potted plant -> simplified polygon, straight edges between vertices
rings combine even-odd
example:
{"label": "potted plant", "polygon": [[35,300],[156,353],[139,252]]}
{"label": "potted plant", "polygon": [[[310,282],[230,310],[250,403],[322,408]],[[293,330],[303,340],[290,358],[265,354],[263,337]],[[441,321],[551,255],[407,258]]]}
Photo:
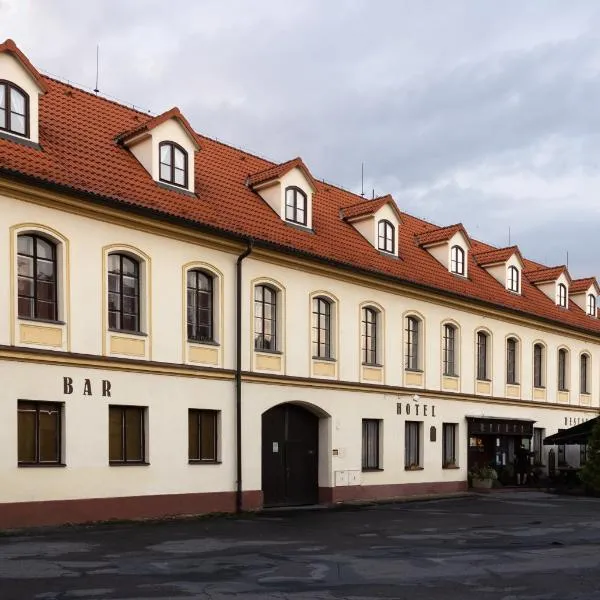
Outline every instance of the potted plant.
{"label": "potted plant", "polygon": [[448,469],[456,469],[459,467],[458,466],[455,460],[451,460],[449,461],[448,461],[443,464],[443,468]]}
{"label": "potted plant", "polygon": [[498,478],[498,474],[494,468],[487,466],[488,467],[482,467],[474,470],[470,473],[473,489],[491,489],[494,481]]}

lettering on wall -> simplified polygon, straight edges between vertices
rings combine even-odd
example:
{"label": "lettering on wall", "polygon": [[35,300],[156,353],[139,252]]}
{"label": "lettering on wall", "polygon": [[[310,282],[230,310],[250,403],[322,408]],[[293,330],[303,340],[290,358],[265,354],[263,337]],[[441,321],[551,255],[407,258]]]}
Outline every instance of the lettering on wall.
{"label": "lettering on wall", "polygon": [[415,416],[419,416],[426,417],[430,416],[434,418],[436,417],[435,410],[435,405],[420,404],[414,403],[413,404],[409,403],[401,404],[403,403],[397,403],[397,415]]}
{"label": "lettering on wall", "polygon": [[99,386],[96,382],[92,387],[92,380],[88,378],[84,378],[81,386],[79,387],[75,384],[73,378],[69,377],[63,377],[63,393],[66,395],[72,395],[76,390],[81,389],[83,396],[94,396],[94,390],[97,390],[95,395],[101,395],[101,397],[111,397],[111,382],[108,380],[101,380]]}
{"label": "lettering on wall", "polygon": [[574,426],[580,424],[589,420],[589,418],[585,417],[568,417],[564,416],[564,422],[565,426]]}

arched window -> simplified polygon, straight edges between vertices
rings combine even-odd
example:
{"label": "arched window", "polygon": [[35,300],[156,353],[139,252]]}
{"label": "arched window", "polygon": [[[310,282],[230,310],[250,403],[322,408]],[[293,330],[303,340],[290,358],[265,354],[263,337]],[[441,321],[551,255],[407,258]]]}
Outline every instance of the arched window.
{"label": "arched window", "polygon": [[57,296],[57,272],[56,245],[47,239],[36,234],[20,234],[17,239],[18,284],[18,316],[22,318],[42,319],[53,321],[58,320]]}
{"label": "arched window", "polygon": [[15,134],[26,137],[29,137],[29,97],[25,92],[15,85],[6,81],[0,81],[0,129]]}
{"label": "arched window", "polygon": [[443,375],[453,376],[457,376],[456,359],[456,336],[457,328],[451,324],[445,324],[443,330]]}
{"label": "arched window", "polygon": [[567,307],[567,288],[565,284],[560,283],[559,285],[558,283],[557,294],[557,301],[559,306],[563,307]]}
{"label": "arched window", "polygon": [[587,314],[591,316],[596,316],[597,312],[596,305],[597,305],[596,296],[593,294],[588,294],[587,301]]}
{"label": "arched window", "polygon": [[395,253],[395,228],[388,220],[381,220],[378,224],[378,249],[385,252],[391,253]]}
{"label": "arched window", "polygon": [[589,355],[583,353],[580,357],[580,394],[589,394]]}
{"label": "arched window", "polygon": [[286,210],[286,220],[295,223],[302,225],[307,225],[307,196],[300,188],[294,187],[288,187],[285,192]]}
{"label": "arched window", "polygon": [[515,292],[519,292],[519,284],[520,286],[519,278],[520,280],[519,274],[519,270],[514,266],[510,266],[508,269],[508,277],[507,281],[509,290]]}
{"label": "arched window", "polygon": [[379,312],[375,309],[371,307],[366,307],[362,309],[361,339],[362,359],[364,364],[376,365],[378,361],[378,355],[377,346],[378,342],[377,337],[378,322]]}
{"label": "arched window", "polygon": [[476,368],[478,380],[488,380],[489,378],[488,366],[489,354],[488,344],[489,340],[489,335],[482,331],[477,332],[477,368]]}
{"label": "arched window", "polygon": [[518,359],[518,340],[512,337],[507,339],[506,344],[506,368],[507,378],[506,380],[508,384],[518,384],[518,367],[517,363]]}
{"label": "arched window", "polygon": [[558,352],[558,389],[561,391],[568,391],[568,353],[566,349],[562,348]]}
{"label": "arched window", "polygon": [[545,349],[543,345],[537,342],[534,346],[534,387],[541,388],[545,386],[544,375],[545,367],[544,369],[545,357]]}
{"label": "arched window", "polygon": [[420,327],[421,323],[419,319],[413,316],[408,316],[406,319],[406,345],[405,368],[409,370],[420,370]]}
{"label": "arched window", "polygon": [[138,261],[130,256],[119,253],[113,253],[108,255],[108,306],[109,328],[115,330],[134,332],[140,332],[140,270]]}
{"label": "arched window", "polygon": [[160,165],[159,179],[170,184],[182,187],[188,187],[188,156],[186,151],[178,145],[173,142],[163,142],[159,145]]}
{"label": "arched window", "polygon": [[328,299],[321,297],[317,297],[313,299],[312,319],[313,345],[313,357],[322,358],[332,358],[331,336],[331,303]]}
{"label": "arched window", "polygon": [[456,274],[463,275],[465,274],[465,253],[463,249],[459,246],[456,245],[451,248],[451,272]]}
{"label": "arched window", "polygon": [[189,270],[187,274],[187,335],[189,340],[199,342],[210,342],[214,341],[214,331],[213,322],[214,316],[213,276],[201,270]]}
{"label": "arched window", "polygon": [[260,350],[277,350],[277,291],[273,288],[264,284],[260,284],[255,287],[255,304],[254,319],[255,349]]}

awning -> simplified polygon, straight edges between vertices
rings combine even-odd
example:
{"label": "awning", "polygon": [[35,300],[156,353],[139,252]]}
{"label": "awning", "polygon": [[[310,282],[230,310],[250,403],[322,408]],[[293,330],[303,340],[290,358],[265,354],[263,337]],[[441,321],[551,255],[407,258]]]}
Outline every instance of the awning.
{"label": "awning", "polygon": [[468,433],[475,436],[484,435],[500,435],[530,437],[533,435],[533,426],[536,421],[525,419],[510,419],[498,417],[486,417],[466,416],[468,427]]}
{"label": "awning", "polygon": [[596,417],[585,422],[559,432],[545,438],[543,442],[544,445],[570,445],[587,444],[590,435],[595,424],[600,417]]}

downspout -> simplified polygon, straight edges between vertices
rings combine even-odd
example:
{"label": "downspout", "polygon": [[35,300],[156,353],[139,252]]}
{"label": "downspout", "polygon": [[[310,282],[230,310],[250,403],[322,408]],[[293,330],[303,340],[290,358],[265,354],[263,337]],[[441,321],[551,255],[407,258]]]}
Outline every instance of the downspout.
{"label": "downspout", "polygon": [[246,250],[242,254],[238,256],[236,264],[236,367],[235,376],[236,398],[236,469],[237,473],[236,502],[236,512],[241,512],[243,507],[242,496],[243,491],[242,478],[242,366],[242,262],[252,252],[253,246],[253,240],[248,238]]}

